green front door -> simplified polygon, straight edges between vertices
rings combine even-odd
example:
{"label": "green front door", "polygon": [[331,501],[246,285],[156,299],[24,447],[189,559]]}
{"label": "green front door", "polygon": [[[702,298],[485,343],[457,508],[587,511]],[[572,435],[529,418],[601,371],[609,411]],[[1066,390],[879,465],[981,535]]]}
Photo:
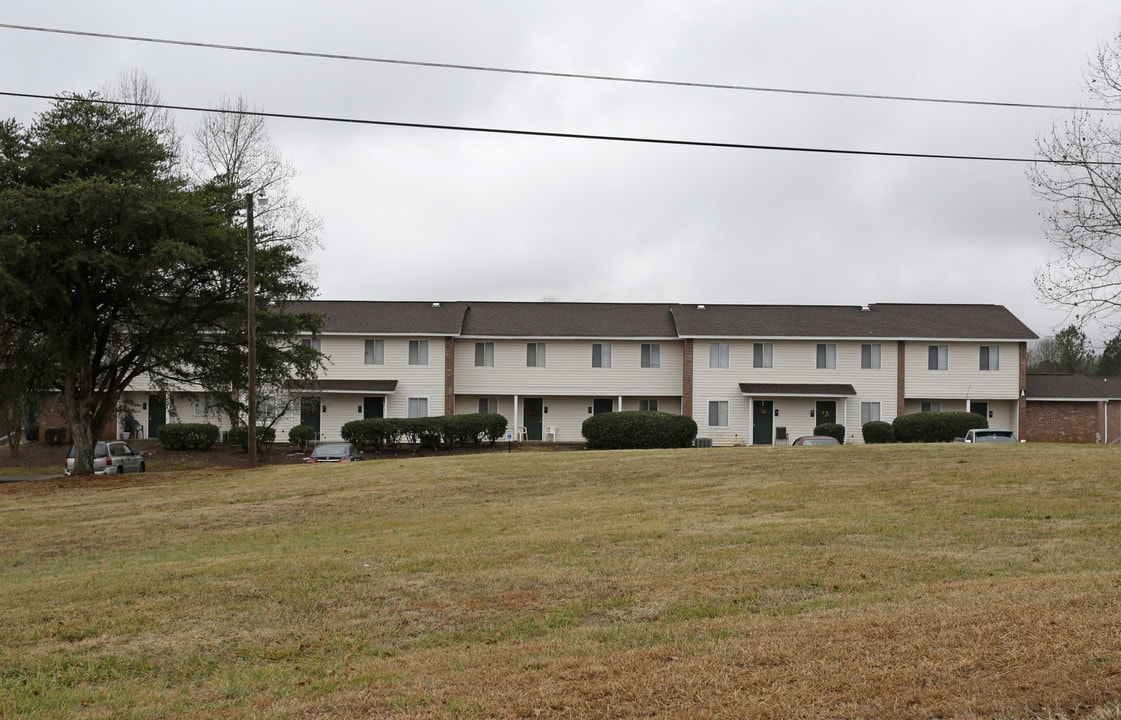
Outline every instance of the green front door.
{"label": "green front door", "polygon": [[523,425],[526,430],[526,440],[543,440],[542,424],[543,404],[543,398],[526,398],[524,405],[524,414]]}
{"label": "green front door", "polygon": [[757,445],[773,445],[773,401],[766,401],[758,400],[753,402],[753,423],[752,444]]}
{"label": "green front door", "polygon": [[300,413],[300,424],[310,426],[317,434],[321,431],[320,408],[320,396],[305,396],[301,396]]}
{"label": "green front door", "polygon": [[385,397],[365,397],[363,405],[363,419],[369,419],[384,418],[384,411]]}
{"label": "green front door", "polygon": [[816,414],[816,425],[837,422],[836,405],[836,401],[817,401],[815,410]]}
{"label": "green front door", "polygon": [[147,438],[158,438],[159,434],[160,428],[166,422],[167,408],[165,397],[163,394],[150,394],[148,397],[148,419]]}

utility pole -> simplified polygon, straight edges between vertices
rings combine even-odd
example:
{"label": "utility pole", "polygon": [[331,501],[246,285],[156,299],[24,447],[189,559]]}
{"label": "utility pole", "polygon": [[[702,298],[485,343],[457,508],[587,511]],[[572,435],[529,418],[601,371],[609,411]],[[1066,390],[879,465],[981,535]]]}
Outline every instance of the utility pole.
{"label": "utility pole", "polygon": [[248,468],[257,468],[256,409],[256,318],[255,295],[255,248],[254,225],[254,193],[246,193],[247,217],[247,352],[248,411],[247,415],[248,445]]}

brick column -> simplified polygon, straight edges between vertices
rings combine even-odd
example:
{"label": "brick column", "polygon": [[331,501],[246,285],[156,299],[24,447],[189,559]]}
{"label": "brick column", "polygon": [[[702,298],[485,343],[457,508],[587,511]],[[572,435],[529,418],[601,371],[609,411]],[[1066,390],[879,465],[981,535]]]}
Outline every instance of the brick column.
{"label": "brick column", "polygon": [[1017,406],[1016,429],[1017,433],[1026,416],[1027,406],[1027,402],[1024,392],[1026,390],[1027,372],[1028,363],[1027,358],[1027,343],[1022,341],[1019,345],[1019,382],[1017,392]]}
{"label": "brick column", "polygon": [[693,385],[694,369],[693,362],[694,348],[692,339],[685,338],[683,348],[683,369],[682,392],[682,415],[688,417],[692,417],[693,404]]}
{"label": "brick column", "polygon": [[906,394],[905,390],[906,380],[906,373],[905,369],[906,361],[906,341],[899,341],[897,347],[897,403],[896,416],[904,414]]}
{"label": "brick column", "polygon": [[445,371],[444,373],[445,415],[453,415],[455,410],[454,368],[455,360],[455,341],[454,337],[445,337]]}

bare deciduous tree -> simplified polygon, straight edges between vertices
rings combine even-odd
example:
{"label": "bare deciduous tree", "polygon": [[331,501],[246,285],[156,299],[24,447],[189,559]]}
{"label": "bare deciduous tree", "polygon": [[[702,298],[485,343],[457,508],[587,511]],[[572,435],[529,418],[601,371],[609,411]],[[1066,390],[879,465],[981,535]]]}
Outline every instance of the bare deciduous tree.
{"label": "bare deciduous tree", "polygon": [[1053,307],[1064,309],[1081,324],[1091,319],[1116,328],[1121,314],[1121,37],[1120,33],[1111,45],[1102,45],[1088,69],[1088,91],[1095,104],[1117,109],[1113,113],[1096,110],[1077,111],[1069,120],[1052,128],[1049,134],[1037,141],[1040,160],[1028,172],[1035,194],[1049,204],[1043,215],[1047,236],[1060,253],[1036,274],[1036,287],[1042,300]]}

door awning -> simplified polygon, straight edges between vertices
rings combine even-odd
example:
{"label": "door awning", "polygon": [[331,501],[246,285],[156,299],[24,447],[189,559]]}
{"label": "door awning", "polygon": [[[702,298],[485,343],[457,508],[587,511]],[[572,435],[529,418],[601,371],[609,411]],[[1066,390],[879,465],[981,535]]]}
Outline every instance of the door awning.
{"label": "door awning", "polygon": [[314,382],[302,383],[295,380],[288,383],[289,392],[304,394],[318,394],[322,393],[368,395],[386,395],[391,394],[395,391],[398,381],[394,380],[319,380]]}
{"label": "door awning", "polygon": [[856,395],[855,388],[850,384],[777,383],[740,383],[740,390],[744,396],[773,396],[821,398],[826,397],[847,397]]}

